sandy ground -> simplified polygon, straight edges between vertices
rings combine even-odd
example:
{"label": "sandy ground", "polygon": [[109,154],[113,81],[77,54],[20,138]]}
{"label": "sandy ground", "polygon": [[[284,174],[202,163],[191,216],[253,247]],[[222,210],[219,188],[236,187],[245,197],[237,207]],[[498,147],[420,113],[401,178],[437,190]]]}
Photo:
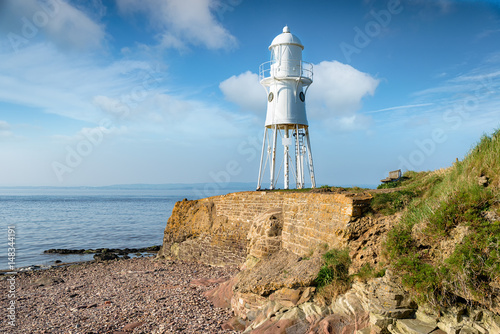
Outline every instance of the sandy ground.
{"label": "sandy ground", "polygon": [[[232,311],[213,307],[202,294],[235,273],[235,268],[221,268],[179,261],[154,261],[150,258],[136,258],[102,263],[92,262],[55,268],[39,271],[20,273],[15,276],[15,292],[11,287],[12,278],[3,275],[0,282],[2,294],[0,298],[3,311],[0,321],[0,333],[149,333],[236,333],[231,331],[221,329],[221,324],[232,316]],[[8,323],[8,306],[13,297],[8,293],[15,293],[15,328]]]}

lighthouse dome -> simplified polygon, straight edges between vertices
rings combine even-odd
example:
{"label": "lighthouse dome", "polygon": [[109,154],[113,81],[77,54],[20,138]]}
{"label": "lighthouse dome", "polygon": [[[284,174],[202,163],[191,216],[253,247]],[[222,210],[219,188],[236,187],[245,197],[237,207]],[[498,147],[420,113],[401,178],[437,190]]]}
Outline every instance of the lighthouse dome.
{"label": "lighthouse dome", "polygon": [[277,45],[296,45],[304,49],[304,47],[298,37],[290,33],[288,26],[283,27],[283,33],[282,33],[274,38],[269,48],[270,49]]}

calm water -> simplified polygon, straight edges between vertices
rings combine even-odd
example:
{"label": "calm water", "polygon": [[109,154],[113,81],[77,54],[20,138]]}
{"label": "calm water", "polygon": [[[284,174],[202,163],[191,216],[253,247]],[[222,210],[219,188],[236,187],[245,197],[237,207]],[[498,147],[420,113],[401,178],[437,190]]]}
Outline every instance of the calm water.
{"label": "calm water", "polygon": [[[16,245],[16,267],[23,267],[33,265],[51,265],[56,259],[65,262],[91,260],[93,255],[65,255],[43,254],[44,250],[55,248],[78,249],[101,248],[137,248],[155,245],[161,245],[164,229],[175,203],[183,198],[194,199],[202,197],[199,192],[187,189],[183,190],[136,189],[132,190],[102,189],[87,189],[74,188],[70,189],[0,189],[0,269],[8,269],[8,226],[15,226]],[[220,190],[218,194],[231,192]]]}

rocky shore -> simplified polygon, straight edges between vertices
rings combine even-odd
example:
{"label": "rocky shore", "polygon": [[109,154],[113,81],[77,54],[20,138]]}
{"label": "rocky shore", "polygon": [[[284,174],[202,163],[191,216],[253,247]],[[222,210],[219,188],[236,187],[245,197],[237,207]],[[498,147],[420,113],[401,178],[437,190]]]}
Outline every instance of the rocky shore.
{"label": "rocky shore", "polygon": [[[214,307],[202,294],[212,288],[236,273],[236,268],[227,268],[213,267],[191,262],[159,260],[155,261],[149,258],[135,258],[126,260],[99,262],[91,262],[39,271],[24,272],[15,275],[16,312],[16,327],[9,326],[5,312],[0,322],[0,333],[65,333],[69,334],[112,333],[116,334],[125,333],[236,333],[229,330],[223,330],[220,326],[232,316],[232,310]],[[7,292],[10,284],[9,275],[1,276],[2,291]],[[6,292],[0,298],[5,311],[10,301]]]}

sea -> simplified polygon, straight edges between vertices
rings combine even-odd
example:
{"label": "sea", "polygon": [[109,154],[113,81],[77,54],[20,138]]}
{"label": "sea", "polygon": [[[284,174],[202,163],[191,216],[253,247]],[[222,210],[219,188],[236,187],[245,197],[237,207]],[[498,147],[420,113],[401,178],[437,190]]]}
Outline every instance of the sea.
{"label": "sea", "polygon": [[0,188],[0,270],[12,269],[11,266],[17,269],[49,267],[59,261],[66,263],[93,260],[93,254],[44,254],[44,250],[53,249],[140,248],[162,244],[163,233],[175,203],[185,198],[196,199],[239,191],[254,190],[251,185],[244,184],[228,189],[217,186],[187,186],[175,189],[167,189],[160,187],[101,187],[47,188]]}

